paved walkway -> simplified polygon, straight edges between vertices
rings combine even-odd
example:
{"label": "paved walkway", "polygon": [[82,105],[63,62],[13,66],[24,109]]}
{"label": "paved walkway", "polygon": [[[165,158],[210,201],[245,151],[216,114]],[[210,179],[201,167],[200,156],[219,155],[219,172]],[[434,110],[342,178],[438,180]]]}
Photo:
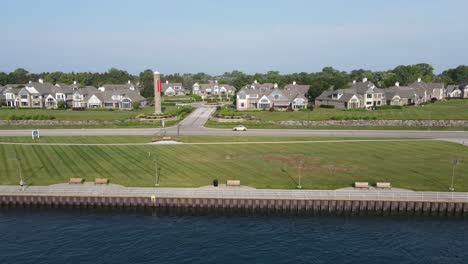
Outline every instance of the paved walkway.
{"label": "paved walkway", "polygon": [[397,201],[445,201],[468,202],[468,192],[420,192],[396,190],[294,190],[268,189],[256,189],[231,187],[227,188],[160,188],[138,187],[124,187],[116,185],[95,185],[91,183],[82,185],[78,184],[66,184],[47,186],[30,186],[22,190],[17,186],[0,186],[0,195],[40,195],[63,196],[98,196],[121,197],[148,197],[152,196],[161,197],[188,198],[206,198],[261,199],[313,199],[336,200],[374,200]]}

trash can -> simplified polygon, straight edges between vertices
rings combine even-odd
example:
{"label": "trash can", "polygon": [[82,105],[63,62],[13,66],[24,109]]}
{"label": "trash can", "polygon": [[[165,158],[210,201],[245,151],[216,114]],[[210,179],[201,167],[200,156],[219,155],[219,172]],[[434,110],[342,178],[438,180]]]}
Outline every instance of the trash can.
{"label": "trash can", "polygon": [[218,187],[218,179],[214,179],[213,181],[213,185],[214,187]]}

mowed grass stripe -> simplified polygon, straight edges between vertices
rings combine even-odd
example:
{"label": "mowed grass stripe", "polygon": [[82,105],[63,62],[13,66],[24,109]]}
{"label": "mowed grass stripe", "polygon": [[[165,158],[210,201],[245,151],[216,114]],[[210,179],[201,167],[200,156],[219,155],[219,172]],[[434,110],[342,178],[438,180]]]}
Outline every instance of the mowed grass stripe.
{"label": "mowed grass stripe", "polygon": [[260,188],[295,188],[299,179],[298,160],[303,154],[305,162],[301,183],[304,188],[331,189],[351,186],[356,181],[389,181],[396,187],[420,190],[430,190],[447,191],[450,183],[452,156],[458,156],[462,161],[456,168],[455,187],[457,191],[467,190],[468,172],[468,149],[453,143],[433,141],[413,141],[411,142],[353,142],[308,144],[195,145],[101,146],[21,146],[5,145],[0,147],[0,163],[2,175],[2,182],[10,184],[18,184],[18,173],[14,163],[14,150],[18,150],[18,156],[24,156],[22,162],[25,178],[31,178],[34,185],[67,182],[70,175],[83,174],[82,177],[92,181],[96,177],[107,177],[114,183],[130,186],[154,186],[155,178],[154,163],[146,156],[150,150],[162,168],[160,186],[186,187],[210,185],[215,177],[222,183],[228,179],[240,179],[242,184]]}

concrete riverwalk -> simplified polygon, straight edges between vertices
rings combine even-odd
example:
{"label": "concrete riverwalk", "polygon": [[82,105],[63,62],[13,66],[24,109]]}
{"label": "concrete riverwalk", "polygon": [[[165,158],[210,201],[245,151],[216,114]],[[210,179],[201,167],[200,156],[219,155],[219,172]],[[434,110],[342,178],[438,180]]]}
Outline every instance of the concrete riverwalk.
{"label": "concrete riverwalk", "polygon": [[443,201],[464,202],[468,203],[468,192],[420,192],[405,190],[378,190],[374,189],[368,190],[353,189],[345,190],[294,190],[272,189],[260,189],[236,187],[218,188],[177,188],[125,187],[118,185],[96,185],[92,183],[87,183],[83,184],[59,184],[48,186],[28,186],[22,189],[17,186],[0,186],[0,196],[8,195],[29,196],[59,196],[82,197],[100,196],[105,197],[150,197],[155,196],[161,198],[218,198],[241,199],[307,199],[338,200],[374,200],[397,201]]}
{"label": "concrete riverwalk", "polygon": [[398,190],[297,190],[254,189],[246,187],[218,188],[213,187],[191,188],[139,188],[108,185],[95,185],[91,182],[83,185],[74,185],[62,184],[51,186],[31,186],[23,189],[16,186],[0,186],[0,206],[12,207],[23,206],[72,207],[132,207],[155,208],[183,208],[206,209],[264,211],[322,214],[361,213],[379,214],[383,215],[390,214],[418,215],[419,214],[445,216],[468,216],[468,193],[444,192],[417,192]]}

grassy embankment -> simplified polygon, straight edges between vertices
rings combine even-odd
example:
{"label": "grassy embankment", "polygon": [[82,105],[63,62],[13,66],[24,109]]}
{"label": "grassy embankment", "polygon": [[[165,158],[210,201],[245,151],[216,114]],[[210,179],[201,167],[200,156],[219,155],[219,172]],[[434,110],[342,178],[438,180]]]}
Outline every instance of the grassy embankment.
{"label": "grassy embankment", "polygon": [[235,125],[241,124],[253,128],[281,128],[326,129],[400,129],[423,130],[468,130],[468,128],[460,127],[413,127],[391,126],[382,126],[378,127],[374,126],[284,126],[272,124],[271,122],[280,121],[313,121],[336,120],[468,120],[468,100],[456,99],[427,104],[423,106],[406,106],[401,109],[390,109],[369,111],[364,109],[350,110],[341,110],[335,109],[317,108],[312,111],[281,112],[277,111],[273,112],[267,111],[226,111],[226,115],[241,116],[248,116],[258,121],[254,123],[251,122],[235,123],[228,124],[211,121],[207,123],[207,127],[218,128],[231,128]]}
{"label": "grassy embankment", "polygon": [[[326,142],[291,144],[249,144],[179,145],[75,146],[15,145],[0,144],[0,184],[18,184],[20,167],[26,182],[35,185],[45,185],[63,182],[67,182],[70,177],[82,177],[91,181],[96,177],[107,177],[114,183],[129,186],[154,186],[154,157],[162,167],[160,183],[162,187],[194,187],[208,185],[216,178],[223,182],[228,179],[240,179],[242,184],[260,188],[295,188],[302,170],[302,184],[305,189],[333,189],[351,186],[354,181],[389,181],[395,187],[419,190],[448,191],[452,173],[452,160],[456,158],[463,161],[456,167],[455,187],[457,191],[468,191],[468,162],[468,149],[461,145],[447,142],[403,140],[392,142],[346,142],[332,143]],[[151,137],[55,137],[53,138],[41,138],[40,142],[89,143],[147,143]],[[225,141],[234,140],[257,141],[264,137],[229,138],[183,137],[182,141],[193,142]],[[31,142],[31,139],[23,138],[1,138],[1,141]],[[300,159],[304,161],[303,170],[299,168]],[[269,138],[269,140],[292,140],[281,138]],[[294,140],[307,140],[307,138],[294,138]],[[148,152],[152,153],[149,159]]]}

